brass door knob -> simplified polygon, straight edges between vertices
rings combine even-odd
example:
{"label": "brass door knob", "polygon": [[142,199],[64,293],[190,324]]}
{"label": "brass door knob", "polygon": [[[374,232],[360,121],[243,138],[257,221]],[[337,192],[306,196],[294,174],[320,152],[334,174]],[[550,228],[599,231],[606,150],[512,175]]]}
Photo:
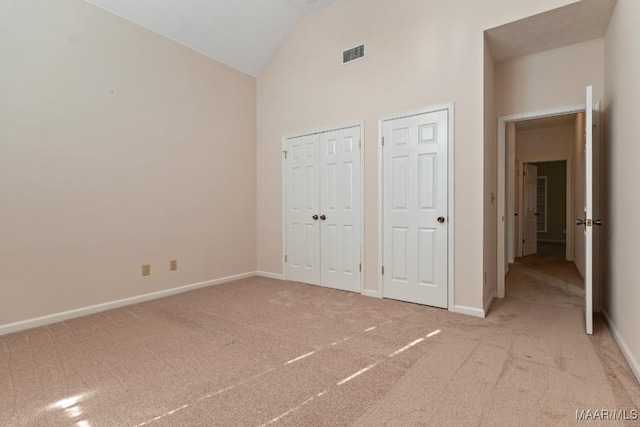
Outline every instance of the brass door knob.
{"label": "brass door knob", "polygon": [[318,218],[319,218],[317,214],[312,216],[313,220],[318,220]]}
{"label": "brass door knob", "polygon": [[325,219],[326,221],[326,216],[325,215],[321,215],[320,218],[320,219],[324,221]]}
{"label": "brass door knob", "polygon": [[445,218],[441,216],[437,218],[437,220],[439,223],[443,223],[445,222]]}

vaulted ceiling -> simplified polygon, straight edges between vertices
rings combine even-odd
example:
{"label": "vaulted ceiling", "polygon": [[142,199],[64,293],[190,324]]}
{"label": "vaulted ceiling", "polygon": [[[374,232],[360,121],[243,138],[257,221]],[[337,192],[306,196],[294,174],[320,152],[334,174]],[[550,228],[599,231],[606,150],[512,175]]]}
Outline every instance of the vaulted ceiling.
{"label": "vaulted ceiling", "polygon": [[[93,4],[219,61],[253,76],[259,75],[288,33],[304,15],[338,0],[85,0]],[[617,0],[582,0],[562,7],[485,31],[495,61],[498,62],[603,36]]]}
{"label": "vaulted ceiling", "polygon": [[93,4],[162,35],[212,58],[253,76],[259,75],[286,35],[305,14],[332,3],[337,0],[86,0]]}

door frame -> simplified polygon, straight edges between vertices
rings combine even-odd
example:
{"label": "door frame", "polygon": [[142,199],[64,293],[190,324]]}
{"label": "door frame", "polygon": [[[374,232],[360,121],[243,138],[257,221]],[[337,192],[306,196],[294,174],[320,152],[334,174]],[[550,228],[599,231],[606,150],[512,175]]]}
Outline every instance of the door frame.
{"label": "door frame", "polygon": [[365,121],[356,121],[322,127],[314,130],[287,135],[282,137],[282,150],[283,154],[281,163],[282,185],[282,252],[281,257],[283,274],[282,275],[283,280],[287,280],[287,268],[285,257],[287,253],[286,234],[287,210],[286,212],[287,200],[286,171],[286,161],[284,154],[287,148],[286,144],[288,139],[330,132],[353,127],[360,127],[360,139],[361,143],[359,159],[360,163],[360,196],[359,200],[360,206],[360,264],[362,264],[362,268],[360,272],[360,294],[365,294],[364,281],[364,179],[364,172],[365,166],[364,161],[365,139]]}
{"label": "door frame", "polygon": [[[449,311],[454,311],[454,275],[455,271],[454,254],[455,217],[454,212],[454,158],[455,102],[450,102],[428,107],[380,116],[378,122],[378,242],[378,254],[377,291],[375,296],[382,298],[383,294],[383,277],[382,273],[384,246],[383,237],[383,162],[382,142],[384,122],[407,117],[441,111],[447,111],[448,115],[448,192],[447,196],[448,204],[448,216],[447,220],[448,226],[447,240],[448,245],[447,262],[447,298]],[[373,295],[373,291],[369,291],[369,295]]]}
{"label": "door frame", "polygon": [[[505,298],[505,278],[508,270],[507,247],[509,243],[507,240],[509,221],[505,221],[505,218],[514,218],[515,210],[512,212],[506,212],[506,203],[507,199],[506,190],[506,186],[507,166],[509,169],[509,176],[514,176],[515,170],[515,166],[507,162],[506,129],[507,124],[513,122],[584,112],[586,108],[586,104],[579,104],[577,105],[567,106],[503,116],[498,117],[498,147],[497,170],[498,177],[497,188],[497,243],[497,298]],[[509,197],[515,197],[515,193]],[[567,228],[571,225],[567,223]]]}

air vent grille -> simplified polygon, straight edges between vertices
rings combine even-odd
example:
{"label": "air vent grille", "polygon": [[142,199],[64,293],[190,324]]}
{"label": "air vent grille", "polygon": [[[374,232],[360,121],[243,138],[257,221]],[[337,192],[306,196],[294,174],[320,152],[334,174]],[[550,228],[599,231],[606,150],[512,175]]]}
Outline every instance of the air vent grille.
{"label": "air vent grille", "polygon": [[364,57],[365,55],[365,44],[358,46],[350,49],[343,52],[343,64],[345,64]]}

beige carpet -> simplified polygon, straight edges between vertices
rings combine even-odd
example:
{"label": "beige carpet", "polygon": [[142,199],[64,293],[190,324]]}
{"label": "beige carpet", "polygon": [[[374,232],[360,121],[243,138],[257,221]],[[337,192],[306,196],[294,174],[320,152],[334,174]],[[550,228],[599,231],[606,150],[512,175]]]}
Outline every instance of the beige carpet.
{"label": "beige carpet", "polygon": [[553,282],[562,283],[566,290],[567,286],[570,290],[582,290],[582,295],[584,295],[584,282],[575,264],[571,261],[566,261],[566,246],[564,243],[546,242],[538,242],[537,253],[529,256],[516,258],[515,267],[532,272],[538,273],[538,276],[542,275],[547,279],[552,279]]}
{"label": "beige carpet", "polygon": [[[260,278],[252,278],[0,337],[0,426],[60,426],[345,426],[349,425],[502,426],[585,425],[576,421],[576,410],[637,409],[640,405],[640,388],[606,327],[598,317],[594,337],[584,335],[582,308],[574,295],[564,295],[555,287],[529,286],[526,275],[508,281],[508,298],[495,302],[488,319],[479,319],[423,306],[373,298],[307,285]],[[635,425],[639,422],[590,422],[586,425]]]}

